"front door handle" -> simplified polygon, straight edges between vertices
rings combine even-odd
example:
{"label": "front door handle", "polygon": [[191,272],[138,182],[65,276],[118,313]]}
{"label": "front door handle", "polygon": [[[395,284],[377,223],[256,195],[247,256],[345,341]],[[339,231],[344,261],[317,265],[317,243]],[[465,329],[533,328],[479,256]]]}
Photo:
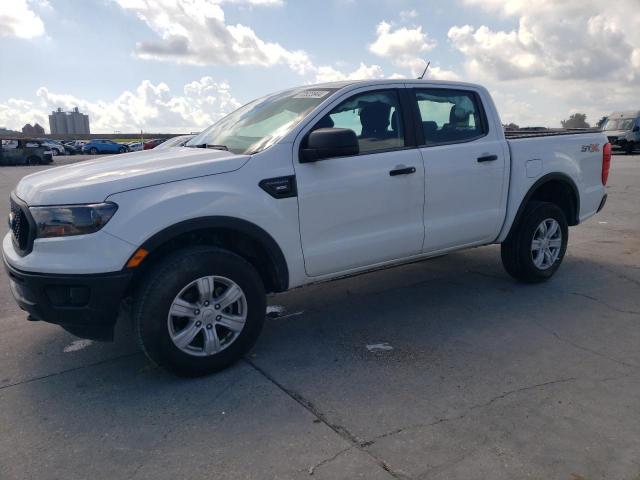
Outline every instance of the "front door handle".
{"label": "front door handle", "polygon": [[391,176],[405,175],[412,174],[416,172],[416,168],[414,167],[400,167],[390,171],[389,174]]}
{"label": "front door handle", "polygon": [[499,158],[498,157],[497,155],[484,155],[482,156],[477,158],[477,162],[481,163],[484,162],[488,162],[495,161]]}

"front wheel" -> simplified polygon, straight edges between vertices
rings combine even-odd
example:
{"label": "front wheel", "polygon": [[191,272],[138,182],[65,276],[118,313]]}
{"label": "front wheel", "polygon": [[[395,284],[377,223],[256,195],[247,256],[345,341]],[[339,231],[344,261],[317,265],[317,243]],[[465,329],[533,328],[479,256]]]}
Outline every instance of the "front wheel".
{"label": "front wheel", "polygon": [[59,151],[56,149],[51,149],[51,152],[52,156],[55,156],[59,155]]}
{"label": "front wheel", "polygon": [[566,218],[563,212],[557,205],[546,202],[532,202],[526,208],[519,222],[510,233],[508,237],[501,245],[501,255],[503,264],[507,272],[518,280],[529,283],[536,283],[545,281],[551,278],[560,265],[566,252],[568,237],[568,226]]}
{"label": "front wheel", "polygon": [[91,155],[95,155],[99,152],[98,151],[95,147],[92,147],[89,151],[89,152]]}
{"label": "front wheel", "polygon": [[206,375],[223,369],[240,359],[256,342],[265,319],[266,301],[262,280],[252,265],[241,257],[229,251],[206,247],[192,247],[176,253],[154,267],[147,276],[134,300],[133,316],[134,326],[138,342],[150,360],[165,369],[180,376],[197,376]]}

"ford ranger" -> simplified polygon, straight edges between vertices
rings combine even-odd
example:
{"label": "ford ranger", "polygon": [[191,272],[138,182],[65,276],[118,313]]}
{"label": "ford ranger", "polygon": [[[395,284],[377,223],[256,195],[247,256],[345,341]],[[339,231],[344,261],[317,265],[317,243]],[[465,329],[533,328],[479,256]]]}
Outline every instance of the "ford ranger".
{"label": "ford ranger", "polygon": [[195,376],[218,371],[242,357],[256,342],[265,318],[267,294],[481,245],[500,244],[505,271],[522,282],[543,282],[555,274],[565,255],[569,226],[576,226],[603,208],[612,147],[603,132],[568,132],[505,136],[495,105],[485,87],[465,83],[412,80],[368,80],[316,85],[285,90],[254,101],[226,116],[181,147],[131,153],[54,168],[23,177],[11,195],[10,231],[3,239],[3,256],[13,295],[32,320],[56,323],[80,337],[111,340],[122,302],[129,305],[134,334],[149,359],[178,375]]}

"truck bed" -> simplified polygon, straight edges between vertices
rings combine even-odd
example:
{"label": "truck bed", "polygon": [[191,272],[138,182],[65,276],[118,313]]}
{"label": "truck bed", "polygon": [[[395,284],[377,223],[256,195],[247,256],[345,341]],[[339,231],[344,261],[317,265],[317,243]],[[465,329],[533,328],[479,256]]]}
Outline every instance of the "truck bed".
{"label": "truck bed", "polygon": [[578,223],[595,214],[602,200],[604,190],[601,177],[602,173],[603,155],[602,146],[608,141],[602,131],[596,129],[537,131],[528,135],[522,134],[506,137],[510,154],[511,180],[506,224],[511,225],[521,201],[535,182],[549,174],[570,179],[576,190],[577,219],[570,219]]}

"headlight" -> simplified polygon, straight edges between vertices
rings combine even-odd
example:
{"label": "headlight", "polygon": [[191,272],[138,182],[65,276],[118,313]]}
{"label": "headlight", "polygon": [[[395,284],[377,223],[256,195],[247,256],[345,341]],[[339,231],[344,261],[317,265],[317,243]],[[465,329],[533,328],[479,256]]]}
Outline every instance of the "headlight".
{"label": "headlight", "polygon": [[30,207],[30,211],[36,224],[36,238],[42,238],[81,235],[93,233],[99,230],[109,221],[116,211],[118,207],[115,203],[107,202],[106,203],[86,205],[53,206],[47,207]]}

